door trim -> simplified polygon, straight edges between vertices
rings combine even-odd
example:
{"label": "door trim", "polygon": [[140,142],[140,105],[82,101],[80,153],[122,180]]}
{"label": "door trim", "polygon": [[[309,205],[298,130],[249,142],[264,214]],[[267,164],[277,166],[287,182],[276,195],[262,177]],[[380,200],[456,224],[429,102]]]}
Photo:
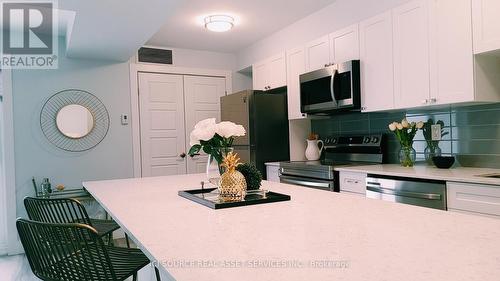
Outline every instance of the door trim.
{"label": "door trim", "polygon": [[12,255],[22,253],[23,249],[17,234],[16,225],[15,225],[17,214],[16,186],[15,171],[15,150],[13,118],[13,105],[12,82],[12,72],[9,68],[2,71],[3,90],[2,93],[3,98],[4,118],[3,117],[4,122],[3,126],[4,130],[4,140],[3,144],[4,154],[4,164],[5,170],[3,171],[5,176],[3,184],[5,188],[5,200],[7,232],[7,254]]}
{"label": "door trim", "polygon": [[140,178],[142,174],[141,161],[140,123],[139,122],[140,118],[139,103],[139,91],[138,76],[140,72],[152,73],[184,75],[203,76],[221,77],[226,79],[226,93],[232,93],[232,71],[228,70],[207,69],[197,68],[192,68],[169,66],[150,64],[146,64],[134,63],[132,59],[130,62],[130,87],[131,109],[130,118],[129,118],[132,129],[133,164],[134,178]]}

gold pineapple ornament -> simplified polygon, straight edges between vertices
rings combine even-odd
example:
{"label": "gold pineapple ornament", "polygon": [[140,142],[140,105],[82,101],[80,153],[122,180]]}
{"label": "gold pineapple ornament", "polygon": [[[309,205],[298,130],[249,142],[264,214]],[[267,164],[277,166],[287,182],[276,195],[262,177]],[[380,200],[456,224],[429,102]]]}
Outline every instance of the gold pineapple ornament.
{"label": "gold pineapple ornament", "polygon": [[245,198],[246,192],[246,181],[244,175],[237,171],[236,167],[242,163],[239,162],[241,158],[238,158],[236,153],[230,152],[224,159],[221,166],[226,168],[225,172],[221,175],[219,187],[219,193],[220,198],[224,201],[240,201]]}

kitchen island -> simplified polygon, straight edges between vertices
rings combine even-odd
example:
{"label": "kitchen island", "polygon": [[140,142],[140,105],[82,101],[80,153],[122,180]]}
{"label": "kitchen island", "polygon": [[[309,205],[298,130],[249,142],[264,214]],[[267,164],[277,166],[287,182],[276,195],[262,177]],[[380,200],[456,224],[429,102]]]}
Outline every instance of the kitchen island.
{"label": "kitchen island", "polygon": [[151,260],[157,264],[165,279],[182,280],[395,280],[482,280],[498,280],[500,273],[500,220],[473,216],[358,197],[284,184],[263,181],[263,188],[290,195],[291,201],[218,210],[213,210],[179,196],[178,190],[198,188],[205,175],[198,174],[162,177],[91,182],[84,182],[84,186],[129,235]]}

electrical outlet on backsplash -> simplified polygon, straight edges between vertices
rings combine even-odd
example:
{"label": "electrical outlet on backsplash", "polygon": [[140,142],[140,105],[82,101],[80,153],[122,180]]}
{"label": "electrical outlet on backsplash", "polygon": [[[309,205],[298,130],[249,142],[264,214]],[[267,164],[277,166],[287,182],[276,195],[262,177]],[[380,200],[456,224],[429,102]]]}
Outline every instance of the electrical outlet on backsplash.
{"label": "electrical outlet on backsplash", "polygon": [[[440,119],[443,123],[442,132],[447,132],[438,143],[443,155],[455,155],[460,166],[477,167],[500,168],[500,103],[492,104],[449,107],[436,110],[417,110],[393,112],[383,112],[367,113],[355,112],[332,116],[326,119],[311,120],[311,130],[322,136],[335,136],[349,134],[370,134],[387,133],[388,139],[388,163],[398,163],[399,144],[394,135],[389,133],[388,124],[406,117],[411,122],[426,121],[432,118],[435,123]],[[417,152],[417,160],[425,160],[424,153],[427,143],[421,131],[415,136],[414,147]]]}

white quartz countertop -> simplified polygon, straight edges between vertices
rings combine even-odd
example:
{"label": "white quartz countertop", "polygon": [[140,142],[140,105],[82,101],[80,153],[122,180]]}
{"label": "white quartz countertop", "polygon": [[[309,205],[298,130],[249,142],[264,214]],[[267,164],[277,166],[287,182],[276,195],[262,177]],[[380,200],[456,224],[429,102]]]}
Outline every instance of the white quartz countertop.
{"label": "white quartz countertop", "polygon": [[496,174],[500,173],[500,169],[477,168],[459,167],[448,169],[440,169],[431,166],[420,164],[410,168],[395,164],[382,164],[378,165],[349,166],[336,168],[337,171],[358,172],[381,175],[403,177],[427,179],[447,181],[461,182],[483,184],[498,185],[500,188],[500,179],[494,178],[481,177],[478,175]]}
{"label": "white quartz countertop", "polygon": [[197,188],[205,175],[190,175],[91,182],[85,182],[84,186],[121,226],[148,256],[159,263],[161,272],[177,280],[346,280],[353,281],[378,280],[382,281],[421,280],[464,280],[497,281],[500,275],[500,220],[437,210],[278,183],[263,182],[263,188],[291,195],[291,201],[226,209],[214,210],[178,196],[178,190]]}
{"label": "white quartz countertop", "polygon": [[268,166],[278,166],[279,168],[280,162],[266,162],[265,165]]}

